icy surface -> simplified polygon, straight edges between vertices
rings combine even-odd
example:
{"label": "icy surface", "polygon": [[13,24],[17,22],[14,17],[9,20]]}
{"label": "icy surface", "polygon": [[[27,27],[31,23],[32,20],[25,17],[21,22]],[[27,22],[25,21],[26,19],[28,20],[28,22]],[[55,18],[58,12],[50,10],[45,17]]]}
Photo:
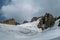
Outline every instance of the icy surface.
{"label": "icy surface", "polygon": [[10,25],[4,24],[0,24],[0,40],[48,40],[53,39],[57,37],[60,37],[60,30],[58,26],[58,23],[60,19],[56,21],[54,26],[52,29],[48,28],[47,30],[42,31],[42,30],[37,28],[37,24],[39,23],[39,20],[35,21],[31,23],[21,24],[23,25]]}

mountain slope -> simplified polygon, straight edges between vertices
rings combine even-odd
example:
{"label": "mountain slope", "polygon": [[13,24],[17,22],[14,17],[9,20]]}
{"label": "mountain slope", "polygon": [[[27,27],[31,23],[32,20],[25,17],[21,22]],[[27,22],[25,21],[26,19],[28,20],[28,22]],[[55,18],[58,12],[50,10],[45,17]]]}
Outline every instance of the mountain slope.
{"label": "mountain slope", "polygon": [[[58,22],[60,19],[56,21],[54,27],[52,29],[49,28],[43,31],[40,29],[37,28],[37,24],[39,23],[39,20],[32,22],[31,23],[21,24],[21,25],[7,25],[7,24],[0,24],[0,40],[49,40],[57,37],[60,37],[60,30],[59,27],[57,26]],[[56,28],[57,27],[57,28]]]}

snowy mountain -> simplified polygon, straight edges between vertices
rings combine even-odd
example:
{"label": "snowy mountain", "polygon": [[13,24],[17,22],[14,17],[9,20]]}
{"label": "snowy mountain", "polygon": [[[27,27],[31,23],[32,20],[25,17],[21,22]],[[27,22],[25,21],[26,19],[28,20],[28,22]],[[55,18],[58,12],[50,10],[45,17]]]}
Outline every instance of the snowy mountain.
{"label": "snowy mountain", "polygon": [[[49,40],[53,39],[57,37],[60,37],[60,30],[58,26],[59,21],[60,19],[58,19],[55,23],[54,27],[52,28],[53,29],[49,28],[43,31],[42,30],[37,28],[37,24],[39,23],[39,20],[32,22],[24,24],[18,25],[10,25],[4,24],[0,24],[0,40]],[[57,38],[57,40],[58,40],[58,39]]]}

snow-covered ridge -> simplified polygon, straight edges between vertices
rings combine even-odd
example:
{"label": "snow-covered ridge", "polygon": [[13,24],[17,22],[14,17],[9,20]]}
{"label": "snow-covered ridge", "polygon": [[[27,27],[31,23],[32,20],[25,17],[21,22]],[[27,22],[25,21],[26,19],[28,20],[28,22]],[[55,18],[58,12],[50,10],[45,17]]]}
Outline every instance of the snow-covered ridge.
{"label": "snow-covered ridge", "polygon": [[[37,24],[39,23],[39,20],[29,23],[18,25],[10,25],[4,24],[0,24],[0,40],[29,40],[27,39],[32,40],[47,40],[52,39],[58,37],[60,37],[60,29],[59,29],[57,24],[58,24],[60,19],[58,19],[55,23],[54,27],[56,28],[54,29],[49,30],[51,29],[49,29],[45,31],[41,31],[43,30],[37,28]],[[30,36],[29,37],[29,35],[30,35]]]}
{"label": "snow-covered ridge", "polygon": [[24,33],[28,33],[33,32],[31,33],[35,32],[34,33],[40,32],[40,29],[37,28],[37,24],[39,23],[39,20],[35,21],[31,23],[29,23],[18,25],[10,25],[4,24],[0,24],[0,30],[7,31],[18,31]]}

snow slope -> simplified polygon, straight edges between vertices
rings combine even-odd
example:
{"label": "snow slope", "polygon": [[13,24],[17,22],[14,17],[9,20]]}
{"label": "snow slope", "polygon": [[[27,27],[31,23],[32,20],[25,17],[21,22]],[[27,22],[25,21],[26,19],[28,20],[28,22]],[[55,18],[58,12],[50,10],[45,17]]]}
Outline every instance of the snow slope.
{"label": "snow slope", "polygon": [[39,20],[35,21],[31,23],[29,23],[18,25],[10,25],[4,24],[0,24],[0,40],[48,40],[53,39],[57,37],[60,37],[60,30],[58,26],[57,26],[60,19],[56,21],[54,27],[53,28],[55,29],[51,29],[49,27],[47,30],[43,31],[42,30],[37,28],[37,24],[39,23]]}

